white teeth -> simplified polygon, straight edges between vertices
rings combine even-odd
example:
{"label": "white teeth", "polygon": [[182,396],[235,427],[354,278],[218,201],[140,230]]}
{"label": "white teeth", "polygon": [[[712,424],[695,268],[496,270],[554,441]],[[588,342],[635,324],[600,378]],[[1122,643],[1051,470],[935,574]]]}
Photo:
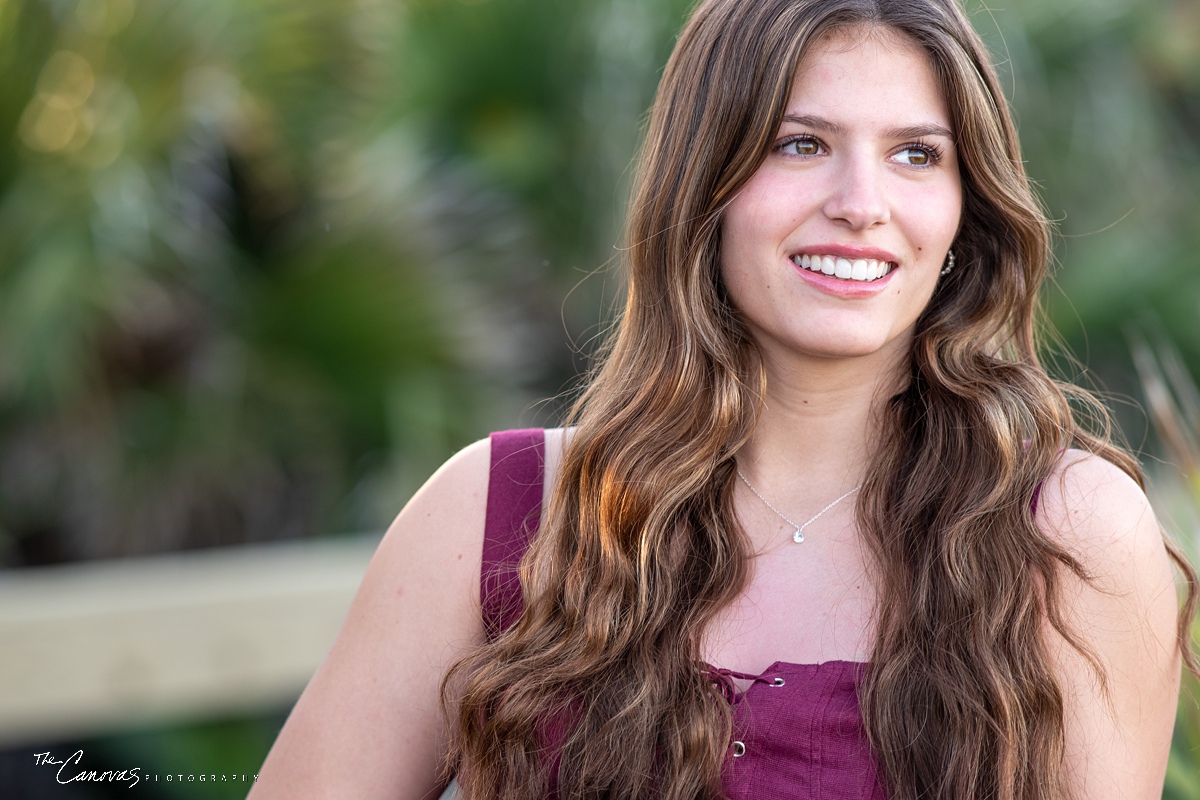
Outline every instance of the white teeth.
{"label": "white teeth", "polygon": [[881,278],[890,273],[894,266],[891,262],[880,261],[873,259],[859,259],[853,260],[825,255],[800,254],[792,257],[793,262],[804,269],[829,275],[833,275],[840,279],[869,282]]}

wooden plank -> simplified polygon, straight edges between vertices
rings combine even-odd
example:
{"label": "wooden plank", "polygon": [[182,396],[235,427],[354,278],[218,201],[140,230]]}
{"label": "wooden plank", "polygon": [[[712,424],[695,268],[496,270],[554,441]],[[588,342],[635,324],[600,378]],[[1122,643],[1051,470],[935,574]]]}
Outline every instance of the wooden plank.
{"label": "wooden plank", "polygon": [[15,745],[80,736],[115,728],[188,717],[286,707],[296,697],[329,649],[378,540],[375,536],[190,552],[160,557],[0,572],[0,729],[0,744]]}

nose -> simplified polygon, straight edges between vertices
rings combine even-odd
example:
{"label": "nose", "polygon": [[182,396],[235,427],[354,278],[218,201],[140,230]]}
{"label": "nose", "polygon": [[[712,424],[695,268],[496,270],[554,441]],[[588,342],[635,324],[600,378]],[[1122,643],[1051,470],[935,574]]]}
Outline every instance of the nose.
{"label": "nose", "polygon": [[865,158],[848,159],[838,166],[823,211],[828,218],[853,230],[865,230],[888,221],[890,217],[890,209],[883,184],[884,176],[878,166]]}

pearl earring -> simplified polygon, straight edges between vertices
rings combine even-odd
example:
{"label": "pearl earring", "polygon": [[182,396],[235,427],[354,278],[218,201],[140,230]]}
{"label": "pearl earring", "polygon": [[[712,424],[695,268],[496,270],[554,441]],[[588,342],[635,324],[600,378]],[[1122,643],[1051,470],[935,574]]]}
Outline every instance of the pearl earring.
{"label": "pearl earring", "polygon": [[943,276],[948,275],[955,268],[955,256],[951,248],[948,252],[944,268],[939,272]]}

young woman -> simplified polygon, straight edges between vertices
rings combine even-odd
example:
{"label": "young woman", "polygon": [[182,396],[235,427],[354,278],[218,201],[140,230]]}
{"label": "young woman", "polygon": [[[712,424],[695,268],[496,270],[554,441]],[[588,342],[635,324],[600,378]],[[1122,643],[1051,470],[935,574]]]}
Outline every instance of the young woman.
{"label": "young woman", "polygon": [[[703,0],[680,36],[655,100],[628,225],[628,289],[624,312],[566,430],[503,433],[466,449],[440,470],[400,514],[374,558],[340,637],[288,720],[252,797],[435,797],[452,770],[465,798],[996,798],[1000,800],[1160,797],[1193,601],[1194,574],[1159,532],[1133,458],[1079,423],[1074,408],[1105,418],[1085,392],[1050,379],[1038,362],[1034,302],[1049,259],[1047,222],[1030,190],[1009,112],[982,44],[953,0]],[[1188,601],[1179,613],[1170,560],[1187,576]]]}

